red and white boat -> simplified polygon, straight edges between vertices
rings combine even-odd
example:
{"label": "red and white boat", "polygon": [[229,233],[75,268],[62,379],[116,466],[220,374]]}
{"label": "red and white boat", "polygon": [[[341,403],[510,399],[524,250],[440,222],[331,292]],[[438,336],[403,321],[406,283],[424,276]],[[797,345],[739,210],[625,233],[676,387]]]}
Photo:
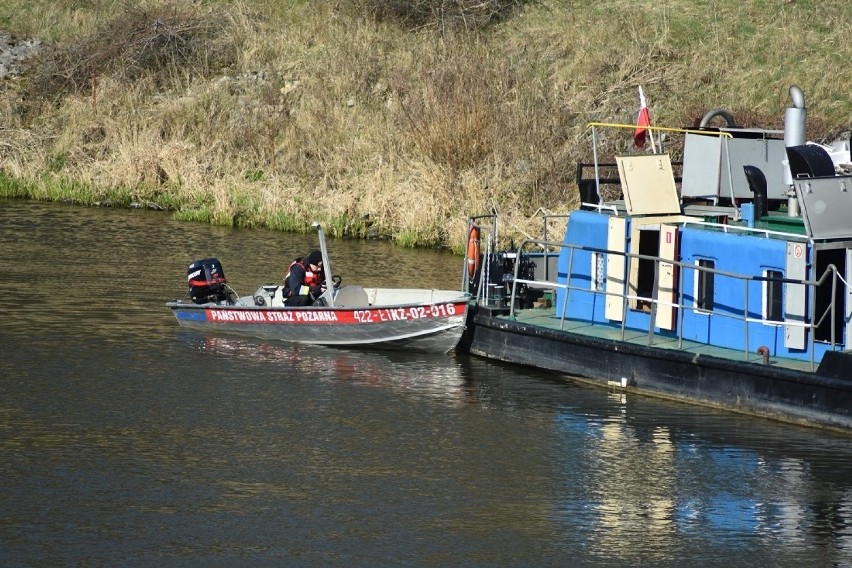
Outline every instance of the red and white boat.
{"label": "red and white boat", "polygon": [[221,264],[214,258],[193,262],[188,269],[189,298],[166,302],[180,325],[187,328],[239,334],[297,343],[332,346],[411,350],[434,353],[447,353],[455,348],[463,333],[467,314],[469,295],[457,290],[369,288],[360,286],[341,286],[338,277],[333,279],[322,228],[315,222],[314,227],[318,232],[326,278],[326,291],[315,306],[285,306],[281,285],[262,285],[250,296],[238,296],[227,284]]}

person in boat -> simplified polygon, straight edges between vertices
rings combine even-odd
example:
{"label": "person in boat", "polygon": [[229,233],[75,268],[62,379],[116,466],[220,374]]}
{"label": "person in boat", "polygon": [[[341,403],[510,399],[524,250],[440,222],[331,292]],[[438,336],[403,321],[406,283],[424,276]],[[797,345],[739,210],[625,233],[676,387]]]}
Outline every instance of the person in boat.
{"label": "person in boat", "polygon": [[298,258],[291,263],[284,279],[284,287],[285,305],[292,306],[309,306],[314,304],[323,293],[322,256],[320,250],[314,250],[303,258]]}

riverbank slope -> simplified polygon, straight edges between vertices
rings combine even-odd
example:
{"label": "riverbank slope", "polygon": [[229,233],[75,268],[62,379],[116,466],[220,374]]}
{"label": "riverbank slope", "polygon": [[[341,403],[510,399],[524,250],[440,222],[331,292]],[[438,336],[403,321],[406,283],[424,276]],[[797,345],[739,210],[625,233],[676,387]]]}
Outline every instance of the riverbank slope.
{"label": "riverbank slope", "polygon": [[[318,218],[333,236],[385,236],[405,246],[446,246],[461,251],[467,215],[496,210],[508,218],[506,237],[537,231],[539,209],[565,213],[578,205],[575,162],[589,158],[587,125],[591,120],[632,123],[638,110],[637,86],[645,88],[654,123],[689,126],[711,107],[729,108],[743,125],[780,126],[790,84],[800,84],[809,97],[811,139],[836,137],[821,124],[850,124],[850,79],[841,71],[852,57],[852,45],[844,39],[846,6],[837,1],[770,3],[716,2],[711,10],[686,0],[641,4],[624,1],[457,2],[457,6],[487,6],[493,13],[435,13],[428,1],[398,4],[363,0],[264,2],[222,0],[115,3],[34,0],[24,5],[0,5],[0,27],[18,38],[38,38],[42,50],[18,73],[0,80],[0,195],[122,206],[151,206],[172,209],[180,219],[304,232]],[[628,151],[632,140],[628,136],[603,142],[608,153]]]}

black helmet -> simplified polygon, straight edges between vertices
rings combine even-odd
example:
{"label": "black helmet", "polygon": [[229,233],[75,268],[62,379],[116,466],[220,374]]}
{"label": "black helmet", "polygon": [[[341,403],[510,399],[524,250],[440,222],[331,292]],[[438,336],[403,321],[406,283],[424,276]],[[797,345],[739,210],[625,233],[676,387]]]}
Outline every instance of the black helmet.
{"label": "black helmet", "polygon": [[320,250],[314,250],[307,255],[304,262],[306,266],[313,264],[319,266],[322,261],[322,256]]}

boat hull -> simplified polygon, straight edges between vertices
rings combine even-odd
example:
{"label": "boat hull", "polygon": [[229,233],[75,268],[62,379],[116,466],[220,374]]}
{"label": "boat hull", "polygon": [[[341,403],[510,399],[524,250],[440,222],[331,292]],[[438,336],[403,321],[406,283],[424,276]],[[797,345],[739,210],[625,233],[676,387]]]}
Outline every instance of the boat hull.
{"label": "boat hull", "polygon": [[383,306],[343,307],[272,307],[206,304],[199,305],[183,301],[168,302],[166,306],[171,309],[181,327],[197,330],[239,334],[267,339],[316,345],[388,349],[402,349],[433,353],[447,353],[455,347],[463,333],[468,303],[465,297],[437,302]]}
{"label": "boat hull", "polygon": [[[503,311],[473,306],[469,312],[468,326],[459,348],[479,356],[556,372],[611,389],[636,392],[810,425],[816,425],[849,431],[852,427],[852,379],[835,372],[810,373],[774,366],[629,343],[524,324],[499,316]],[[850,354],[837,354],[846,361],[839,365],[848,369]]]}

